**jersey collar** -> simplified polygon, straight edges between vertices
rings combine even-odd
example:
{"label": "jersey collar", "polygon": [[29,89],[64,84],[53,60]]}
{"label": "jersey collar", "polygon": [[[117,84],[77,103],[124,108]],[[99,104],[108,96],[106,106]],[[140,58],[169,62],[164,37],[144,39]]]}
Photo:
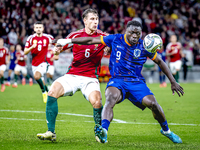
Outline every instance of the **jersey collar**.
{"label": "jersey collar", "polygon": [[90,34],[86,33],[85,28],[82,30],[88,35],[92,35],[97,34],[97,30],[92,34]]}
{"label": "jersey collar", "polygon": [[124,39],[126,44],[130,46],[132,45],[126,40],[126,34],[124,34]]}

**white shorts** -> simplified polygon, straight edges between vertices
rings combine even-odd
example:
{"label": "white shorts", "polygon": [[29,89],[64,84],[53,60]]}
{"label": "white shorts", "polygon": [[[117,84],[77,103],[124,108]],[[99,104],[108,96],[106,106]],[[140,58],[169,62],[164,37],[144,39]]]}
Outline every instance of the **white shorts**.
{"label": "white shorts", "polygon": [[55,70],[53,65],[52,65],[48,66],[47,74],[48,73],[53,76],[54,74],[54,70]]}
{"label": "white shorts", "polygon": [[26,66],[21,66],[17,64],[14,70],[15,71],[19,71],[20,72],[21,71],[23,75],[26,75],[27,74],[27,70]]}
{"label": "white shorts", "polygon": [[0,71],[5,71],[6,69],[6,65],[4,64],[2,65],[0,65]]}
{"label": "white shorts", "polygon": [[32,71],[34,76],[36,72],[36,71],[40,72],[42,77],[43,77],[47,70],[47,63],[45,62],[41,63],[40,65],[36,66],[32,66]]}
{"label": "white shorts", "polygon": [[86,77],[82,76],[66,74],[65,75],[55,80],[54,82],[58,82],[63,86],[64,90],[64,96],[72,96],[76,91],[81,90],[82,93],[85,98],[89,101],[89,97],[90,93],[94,91],[99,91],[100,93],[100,88],[99,81],[95,78]]}
{"label": "white shorts", "polygon": [[174,62],[170,62],[169,65],[170,69],[172,73],[173,74],[174,74],[181,69],[182,62],[180,61],[182,60],[178,60]]}

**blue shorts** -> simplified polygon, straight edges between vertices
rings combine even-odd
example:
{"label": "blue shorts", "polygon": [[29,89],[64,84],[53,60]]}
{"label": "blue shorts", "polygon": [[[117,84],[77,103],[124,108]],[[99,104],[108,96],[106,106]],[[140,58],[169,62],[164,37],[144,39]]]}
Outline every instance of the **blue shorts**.
{"label": "blue shorts", "polygon": [[121,102],[125,100],[123,99],[128,99],[130,101],[136,106],[143,110],[147,107],[143,105],[142,104],[142,100],[145,96],[150,95],[154,95],[151,91],[143,81],[133,82],[125,82],[124,80],[111,78],[110,79],[108,83],[106,88],[110,87],[110,86],[118,88],[122,93],[122,100]]}
{"label": "blue shorts", "polygon": [[15,63],[10,63],[9,70],[13,70],[13,72],[16,65]]}

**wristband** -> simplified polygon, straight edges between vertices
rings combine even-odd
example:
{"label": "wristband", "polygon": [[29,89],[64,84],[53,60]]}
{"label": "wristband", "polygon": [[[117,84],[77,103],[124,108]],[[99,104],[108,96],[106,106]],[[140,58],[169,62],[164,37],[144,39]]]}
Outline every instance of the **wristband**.
{"label": "wristband", "polygon": [[72,40],[70,39],[59,39],[57,42],[57,44],[62,44],[60,45],[65,46],[67,44],[71,44],[72,42]]}

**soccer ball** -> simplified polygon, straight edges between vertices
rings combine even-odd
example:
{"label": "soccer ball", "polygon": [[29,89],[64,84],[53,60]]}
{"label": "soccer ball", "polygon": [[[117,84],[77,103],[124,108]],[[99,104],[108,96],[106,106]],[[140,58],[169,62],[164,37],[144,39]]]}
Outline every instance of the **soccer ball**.
{"label": "soccer ball", "polygon": [[149,34],[144,37],[143,44],[144,48],[149,52],[154,53],[159,50],[160,50],[163,44],[161,37],[159,35],[152,33]]}

